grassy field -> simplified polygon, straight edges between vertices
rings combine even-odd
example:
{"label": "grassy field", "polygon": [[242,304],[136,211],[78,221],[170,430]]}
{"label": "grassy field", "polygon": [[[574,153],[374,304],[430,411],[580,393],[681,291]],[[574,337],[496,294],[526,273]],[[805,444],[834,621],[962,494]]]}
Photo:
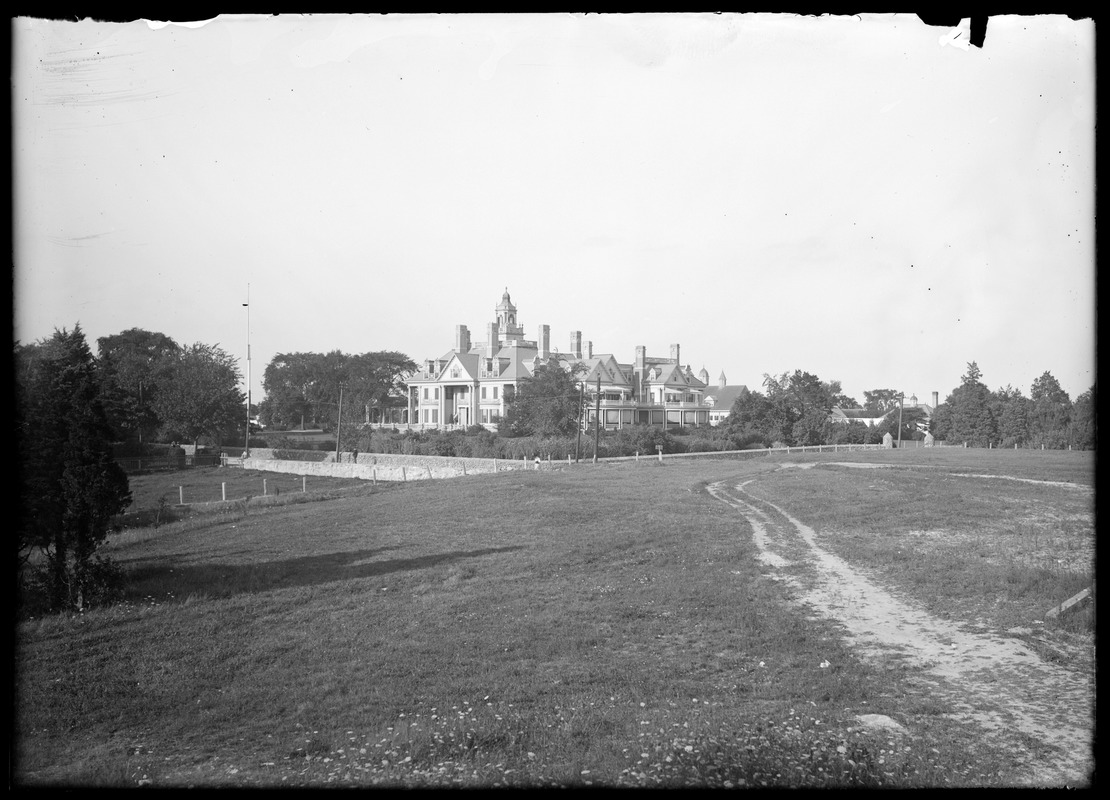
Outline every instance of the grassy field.
{"label": "grassy field", "polygon": [[[1052,622],[1043,613],[1078,587],[1093,585],[1093,494],[1067,486],[968,476],[997,475],[1093,487],[1092,454],[940,450],[587,465],[558,472],[518,472],[383,487],[323,488],[297,501],[295,491],[115,536],[105,552],[127,569],[131,580],[127,601],[106,610],[20,620],[16,634],[14,784],[30,786],[604,785],[609,786],[993,786],[1014,784],[1036,752],[1018,752],[952,717],[905,674],[866,663],[845,644],[839,628],[804,615],[757,561],[750,531],[704,490],[711,481],[760,477],[759,490],[819,530],[825,545],[942,614],[1001,631],[1038,620],[1070,669],[1091,670],[1094,619],[1087,613]],[[148,507],[186,475],[209,480],[196,470],[132,484],[137,506]],[[820,461],[894,464],[890,469],[778,470],[783,462]],[[859,725],[859,714],[888,714],[912,732],[907,739]]]}

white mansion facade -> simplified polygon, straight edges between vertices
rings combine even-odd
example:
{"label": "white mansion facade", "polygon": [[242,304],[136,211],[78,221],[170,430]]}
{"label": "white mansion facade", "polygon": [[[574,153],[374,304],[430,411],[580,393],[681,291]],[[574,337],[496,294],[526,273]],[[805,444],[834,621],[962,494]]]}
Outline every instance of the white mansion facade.
{"label": "white mansion facade", "polygon": [[495,310],[495,321],[486,324],[484,341],[474,342],[466,325],[456,325],[454,347],[438,358],[427,360],[408,379],[408,419],[413,427],[453,428],[479,424],[494,429],[505,412],[506,391],[510,393],[531,377],[536,366],[554,359],[565,369],[581,365],[579,380],[589,401],[588,423],[592,424],[599,406],[602,426],[610,430],[636,424],[671,427],[715,424],[727,414],[736,391],[744,387],[726,387],[723,373],[716,387],[710,387],[704,367],[697,375],[681,364],[679,344],[671,344],[669,357],[650,357],[643,346],[638,346],[632,363],[621,363],[611,354],[594,354],[592,341],[583,343],[581,330],[571,332],[569,353],[560,353],[550,347],[550,326],[540,324],[535,340],[526,338],[507,288]]}

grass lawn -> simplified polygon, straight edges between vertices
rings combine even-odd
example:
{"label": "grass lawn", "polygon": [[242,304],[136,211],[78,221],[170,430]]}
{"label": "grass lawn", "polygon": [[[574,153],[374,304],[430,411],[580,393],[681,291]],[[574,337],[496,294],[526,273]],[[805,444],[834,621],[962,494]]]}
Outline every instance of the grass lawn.
{"label": "grass lawn", "polygon": [[[1060,601],[1075,584],[1093,584],[1093,564],[1083,559],[1094,533],[1076,489],[985,478],[945,478],[954,470],[1094,485],[1091,454],[938,450],[585,465],[557,472],[515,472],[378,487],[321,488],[312,502],[292,502],[301,479],[283,474],[279,497],[115,535],[105,550],[130,575],[128,597],[118,605],[81,614],[24,619],[17,624],[13,784],[24,786],[604,785],[609,786],[992,786],[1012,783],[1025,758],[951,718],[905,674],[871,667],[846,646],[837,627],[802,614],[756,559],[750,530],[704,490],[709,481],[760,476],[760,489],[819,531],[828,546],[941,611],[1004,629]],[[150,507],[179,480],[243,480],[261,494],[260,475],[227,469],[206,475],[200,470],[132,480],[136,506]],[[915,465],[914,469],[773,471],[788,459]],[[907,739],[861,727],[858,714],[887,714],[911,730]],[[1070,547],[1075,559],[1049,565],[1046,552]]]}

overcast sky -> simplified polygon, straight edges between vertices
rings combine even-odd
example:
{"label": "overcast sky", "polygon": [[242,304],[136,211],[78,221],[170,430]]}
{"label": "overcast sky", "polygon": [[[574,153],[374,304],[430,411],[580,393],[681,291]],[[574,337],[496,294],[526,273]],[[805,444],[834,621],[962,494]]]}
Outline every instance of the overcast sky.
{"label": "overcast sky", "polygon": [[253,400],[261,399],[262,370],[278,352],[398,350],[419,361],[446,353],[461,322],[479,342],[507,286],[529,338],[547,323],[552,345],[566,352],[572,331],[628,364],[638,344],[663,357],[674,342],[691,368],[760,389],[764,374],[808,370],[861,401],[865,390],[888,387],[943,400],[974,360],[991,389],[1009,384],[1024,391],[1047,369],[1074,399],[1095,381],[1094,148],[1094,23],[1057,16],[990,18],[984,48],[967,47],[967,32],[924,25],[915,15],[818,18],[783,15],[554,15],[220,17],[200,27],[13,19],[14,287],[16,340],[33,341],[79,322],[90,341],[134,327],[166,333],[180,343],[217,343],[245,364],[249,324]]}

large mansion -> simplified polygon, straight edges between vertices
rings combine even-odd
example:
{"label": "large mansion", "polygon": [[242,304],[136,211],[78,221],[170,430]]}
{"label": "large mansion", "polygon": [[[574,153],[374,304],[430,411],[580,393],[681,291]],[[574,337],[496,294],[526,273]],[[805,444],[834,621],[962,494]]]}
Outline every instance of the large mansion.
{"label": "large mansion", "polygon": [[599,406],[602,426],[610,430],[636,424],[670,427],[716,424],[728,414],[732,401],[743,387],[727,386],[723,372],[716,386],[711,387],[705,367],[695,375],[689,366],[681,364],[679,344],[671,344],[669,357],[649,357],[644,346],[637,346],[633,362],[621,364],[613,354],[595,353],[592,341],[583,342],[581,331],[571,331],[568,352],[562,353],[551,347],[549,325],[539,325],[535,339],[527,339],[507,289],[495,309],[495,321],[486,324],[484,341],[472,341],[468,326],[456,325],[454,347],[436,359],[427,359],[408,380],[408,419],[412,425],[442,428],[479,424],[494,428],[505,412],[505,398],[531,377],[536,366],[553,359],[565,369],[581,366],[579,377],[589,404],[588,422],[592,424]]}

